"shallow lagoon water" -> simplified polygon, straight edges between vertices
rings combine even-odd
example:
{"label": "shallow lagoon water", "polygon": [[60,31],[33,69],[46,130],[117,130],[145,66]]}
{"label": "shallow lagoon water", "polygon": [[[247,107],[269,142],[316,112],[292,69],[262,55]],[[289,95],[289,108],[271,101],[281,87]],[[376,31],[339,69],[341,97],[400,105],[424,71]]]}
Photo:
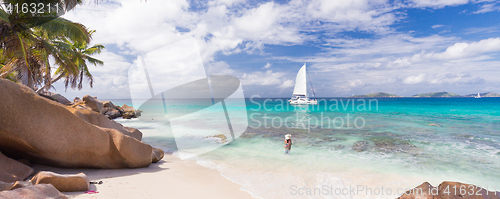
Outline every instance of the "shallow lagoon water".
{"label": "shallow lagoon water", "polygon": [[[381,98],[371,102],[371,108],[368,100],[339,98],[337,99],[322,99],[317,106],[290,107],[286,105],[286,99],[246,99],[246,107],[236,106],[227,108],[234,112],[246,110],[249,128],[238,139],[215,150],[192,159],[202,165],[219,170],[227,178],[242,185],[242,189],[251,192],[254,196],[264,198],[395,198],[406,188],[413,188],[426,180],[435,186],[444,180],[476,184],[494,190],[500,190],[500,121],[500,98]],[[138,128],[144,133],[144,141],[170,152],[176,151],[175,141],[168,124],[153,121],[116,119],[127,126]],[[293,145],[291,155],[284,155],[283,140],[284,134],[292,134]],[[207,138],[193,136],[185,139],[192,139],[193,146]],[[335,190],[352,189],[355,186],[355,192],[335,193]],[[113,100],[116,105],[130,102]],[[163,109],[160,103],[157,109]],[[194,131],[186,127],[185,131]],[[350,117],[349,126],[346,120]]]}

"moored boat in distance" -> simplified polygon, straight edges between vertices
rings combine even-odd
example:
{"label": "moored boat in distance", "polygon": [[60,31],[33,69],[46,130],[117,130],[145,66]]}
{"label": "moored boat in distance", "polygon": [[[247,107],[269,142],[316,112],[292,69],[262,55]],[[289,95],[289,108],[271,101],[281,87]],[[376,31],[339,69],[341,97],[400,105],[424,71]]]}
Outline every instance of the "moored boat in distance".
{"label": "moored boat in distance", "polygon": [[477,96],[474,97],[477,98],[481,98],[480,94],[479,92]]}
{"label": "moored boat in distance", "polygon": [[[304,64],[299,71],[296,78],[294,90],[292,97],[288,102],[292,105],[307,105],[312,104],[310,105],[315,105],[317,104],[317,100],[308,98],[307,91],[307,77],[306,64]],[[311,88],[314,96],[314,90],[311,83]]]}

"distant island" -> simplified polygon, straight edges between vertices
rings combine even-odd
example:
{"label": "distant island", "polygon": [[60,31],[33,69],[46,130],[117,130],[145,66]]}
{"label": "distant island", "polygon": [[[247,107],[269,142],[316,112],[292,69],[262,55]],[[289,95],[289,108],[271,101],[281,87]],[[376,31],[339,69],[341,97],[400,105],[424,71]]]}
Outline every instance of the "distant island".
{"label": "distant island", "polygon": [[381,92],[376,92],[378,93],[374,93],[363,95],[356,95],[351,97],[354,98],[385,98],[398,97],[402,97],[394,94],[392,94]]}
{"label": "distant island", "polygon": [[[500,97],[500,94],[498,93],[491,92],[488,92],[484,93],[480,93],[480,96],[483,97]],[[475,97],[478,95],[476,94],[469,94],[467,95],[463,96],[465,97]]]}
{"label": "distant island", "polygon": [[[444,91],[442,92],[433,92],[418,94],[416,94],[410,97],[421,97],[425,98],[432,97],[477,97],[477,92],[476,94],[460,95]],[[382,92],[375,92],[377,93],[373,93],[362,95],[355,95],[349,98],[392,98],[403,97],[398,95]],[[500,93],[489,92],[480,93],[481,98],[482,97],[500,97]]]}
{"label": "distant island", "polygon": [[432,92],[428,93],[418,94],[411,96],[414,97],[461,97],[460,95],[452,93],[446,92]]}

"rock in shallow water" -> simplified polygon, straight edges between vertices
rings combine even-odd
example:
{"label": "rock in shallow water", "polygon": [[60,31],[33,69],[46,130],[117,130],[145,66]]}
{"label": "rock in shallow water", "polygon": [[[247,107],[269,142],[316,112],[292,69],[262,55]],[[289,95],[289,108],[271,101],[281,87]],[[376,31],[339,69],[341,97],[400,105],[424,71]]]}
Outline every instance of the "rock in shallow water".
{"label": "rock in shallow water", "polygon": [[123,119],[127,119],[136,118],[140,116],[142,111],[134,109],[134,108],[129,106],[125,104],[121,106],[122,107],[116,106],[122,113],[123,111],[122,117]]}
{"label": "rock in shallow water", "polygon": [[104,107],[102,111],[104,115],[106,115],[110,117],[112,119],[114,119],[122,116],[122,114],[119,110],[113,109],[109,107]]}
{"label": "rock in shallow water", "polygon": [[392,137],[386,137],[376,136],[378,137],[373,137],[369,139],[375,144],[375,148],[380,151],[385,152],[409,152],[414,150],[418,148],[406,140]]}
{"label": "rock in shallow water", "polygon": [[223,143],[227,143],[227,137],[223,134],[216,134],[218,135],[209,136],[205,138],[215,138],[219,141],[216,142]]}
{"label": "rock in shallow water", "polygon": [[355,143],[352,147],[353,150],[360,152],[367,150],[368,146],[368,143],[365,141],[359,141]]}
{"label": "rock in shallow water", "polygon": [[441,125],[432,123],[433,124],[428,124],[428,126],[441,127],[443,127]]}

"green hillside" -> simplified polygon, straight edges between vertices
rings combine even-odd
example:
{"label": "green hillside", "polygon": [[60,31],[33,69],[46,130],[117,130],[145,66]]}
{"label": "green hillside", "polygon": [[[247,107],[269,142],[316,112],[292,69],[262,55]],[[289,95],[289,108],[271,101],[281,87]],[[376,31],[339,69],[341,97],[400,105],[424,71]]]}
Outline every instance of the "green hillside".
{"label": "green hillside", "polygon": [[413,95],[412,97],[460,97],[462,96],[453,93],[443,92],[433,92],[429,93],[426,93]]}
{"label": "green hillside", "polygon": [[363,95],[356,95],[351,97],[356,98],[381,98],[398,97],[402,97],[394,94],[392,94],[381,92],[376,92],[378,93],[374,93]]}

